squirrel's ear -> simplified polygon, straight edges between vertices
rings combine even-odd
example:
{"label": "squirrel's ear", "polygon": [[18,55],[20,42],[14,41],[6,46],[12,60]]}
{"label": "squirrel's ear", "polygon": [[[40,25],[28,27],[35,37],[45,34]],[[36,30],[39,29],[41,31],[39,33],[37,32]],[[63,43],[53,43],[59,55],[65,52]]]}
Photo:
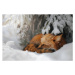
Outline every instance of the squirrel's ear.
{"label": "squirrel's ear", "polygon": [[58,41],[60,41],[62,37],[63,34],[56,36],[55,40]]}

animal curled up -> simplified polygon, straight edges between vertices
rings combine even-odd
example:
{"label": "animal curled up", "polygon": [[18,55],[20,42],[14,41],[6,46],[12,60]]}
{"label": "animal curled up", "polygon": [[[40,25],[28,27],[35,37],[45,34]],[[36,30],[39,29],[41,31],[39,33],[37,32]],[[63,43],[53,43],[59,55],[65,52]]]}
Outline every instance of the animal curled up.
{"label": "animal curled up", "polygon": [[24,51],[27,50],[33,52],[42,53],[46,53],[50,52],[50,53],[55,51],[59,49],[65,44],[66,44],[66,42],[62,35],[64,34],[57,35],[49,34],[42,35],[44,34],[37,34],[37,36],[36,34],[25,48]]}

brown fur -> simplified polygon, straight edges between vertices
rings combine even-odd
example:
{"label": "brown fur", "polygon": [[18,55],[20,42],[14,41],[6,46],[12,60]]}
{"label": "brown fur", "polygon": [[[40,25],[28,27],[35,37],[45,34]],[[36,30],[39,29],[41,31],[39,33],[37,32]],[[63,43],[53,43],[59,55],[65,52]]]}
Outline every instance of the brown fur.
{"label": "brown fur", "polygon": [[55,50],[57,50],[63,46],[65,43],[66,45],[66,42],[64,38],[61,36],[64,34],[58,35],[48,34],[42,35],[44,34],[37,34],[39,35],[35,35],[30,42],[25,48],[24,50],[26,50],[34,52],[37,51],[35,52],[40,53],[53,52]]}

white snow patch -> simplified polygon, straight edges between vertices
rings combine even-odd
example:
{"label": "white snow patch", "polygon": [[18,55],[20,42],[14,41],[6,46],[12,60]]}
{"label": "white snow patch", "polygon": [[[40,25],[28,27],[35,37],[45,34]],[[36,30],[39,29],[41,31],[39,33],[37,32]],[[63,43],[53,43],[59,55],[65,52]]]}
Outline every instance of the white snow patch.
{"label": "white snow patch", "polygon": [[[72,17],[69,15],[50,15],[52,16],[48,16],[44,25],[43,29],[42,30],[42,34],[46,33],[44,32],[49,33],[48,31],[50,30],[50,26],[48,25],[52,24],[53,28],[54,28],[52,32],[50,33],[57,35],[55,34],[62,33],[63,33],[63,28],[67,25],[64,23],[68,23],[66,24],[71,28],[69,29],[73,30],[73,17]],[[59,29],[60,27],[60,31]],[[57,17],[57,18],[56,19],[56,17]],[[58,27],[59,27],[59,28],[58,29]]]}
{"label": "white snow patch", "polygon": [[73,46],[72,43],[68,44],[67,44],[62,47],[62,48],[57,51],[53,53],[45,53],[39,54],[35,52],[24,51],[16,49],[14,45],[12,49],[12,46],[9,45],[9,47],[7,44],[3,44],[3,60],[19,60],[32,61],[55,61],[53,60],[58,61],[72,61],[73,60],[73,56],[72,51],[73,53],[72,49],[73,51],[72,46]]}

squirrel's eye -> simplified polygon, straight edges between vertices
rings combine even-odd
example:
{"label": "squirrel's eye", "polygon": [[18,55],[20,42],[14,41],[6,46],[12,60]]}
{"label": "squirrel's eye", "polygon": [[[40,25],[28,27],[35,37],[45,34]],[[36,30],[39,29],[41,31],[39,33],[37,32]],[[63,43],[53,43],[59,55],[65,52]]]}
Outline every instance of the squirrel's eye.
{"label": "squirrel's eye", "polygon": [[53,40],[54,42],[56,41],[54,40]]}

